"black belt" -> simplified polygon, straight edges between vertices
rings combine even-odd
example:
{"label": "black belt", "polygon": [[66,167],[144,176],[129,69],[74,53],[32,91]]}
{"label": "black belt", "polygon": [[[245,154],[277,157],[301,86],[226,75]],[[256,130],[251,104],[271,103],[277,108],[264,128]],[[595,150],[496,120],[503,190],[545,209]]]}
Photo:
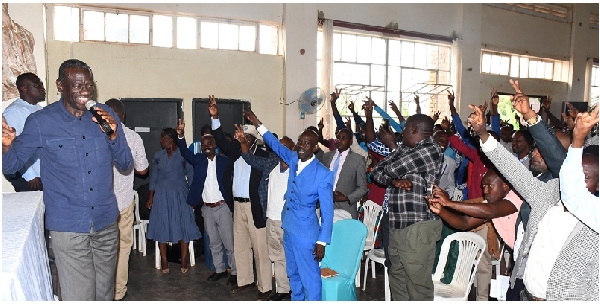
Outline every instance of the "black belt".
{"label": "black belt", "polygon": [[238,197],[234,197],[234,201],[241,202],[250,202],[250,199],[248,198]]}
{"label": "black belt", "polygon": [[220,206],[225,204],[227,203],[223,200],[220,201],[215,203],[204,203],[204,205],[209,207],[212,208]]}
{"label": "black belt", "polygon": [[534,296],[525,288],[523,291],[528,302],[529,301],[546,301],[546,299],[540,298]]}

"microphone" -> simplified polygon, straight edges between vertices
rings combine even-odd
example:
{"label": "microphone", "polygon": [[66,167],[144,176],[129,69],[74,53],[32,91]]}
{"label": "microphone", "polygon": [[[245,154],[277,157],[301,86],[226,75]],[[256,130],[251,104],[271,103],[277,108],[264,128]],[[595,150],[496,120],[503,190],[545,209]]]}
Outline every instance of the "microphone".
{"label": "microphone", "polygon": [[95,109],[96,107],[96,102],[92,100],[88,100],[88,102],[86,102],[86,107],[96,119],[101,128],[103,133],[104,133],[108,136],[111,136],[114,132],[114,131],[102,116],[101,117]]}

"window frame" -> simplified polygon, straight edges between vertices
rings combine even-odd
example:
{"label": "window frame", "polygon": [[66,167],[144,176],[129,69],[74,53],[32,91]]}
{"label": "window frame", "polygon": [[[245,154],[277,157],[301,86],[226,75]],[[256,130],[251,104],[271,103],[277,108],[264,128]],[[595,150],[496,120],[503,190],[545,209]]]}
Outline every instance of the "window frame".
{"label": "window frame", "polygon": [[[378,35],[370,32],[356,31],[351,31],[334,27],[333,35],[340,34],[340,49],[343,49],[341,35],[363,36],[382,39],[385,44],[385,60],[383,64],[371,61],[367,63],[358,60],[358,55],[355,61],[348,61],[342,60],[342,53],[340,53],[339,60],[335,60],[336,56],[332,57],[334,64],[339,63],[343,63],[359,65],[367,65],[369,68],[369,86],[379,87],[372,84],[372,65],[383,66],[385,70],[384,84],[381,90],[373,90],[380,92],[384,96],[384,101],[375,101],[377,105],[384,103],[382,109],[392,117],[397,118],[396,114],[389,108],[389,100],[403,101],[402,106],[400,110],[405,118],[415,111],[416,107],[412,101],[414,93],[406,91],[402,91],[402,71],[406,69],[424,71],[429,74],[433,72],[437,74],[434,85],[439,85],[439,82],[441,73],[450,73],[447,86],[451,83],[453,67],[452,60],[452,45],[449,43],[419,39],[414,39],[399,37],[392,37],[380,34]],[[412,66],[405,65],[402,61],[402,42],[425,45],[426,50],[430,46],[438,46],[437,53],[438,60],[436,69],[429,68],[429,57],[426,57],[425,68],[419,68],[415,67],[415,63],[414,48],[413,51]],[[399,68],[400,72],[400,81],[398,90],[392,91],[389,90],[389,67]],[[390,49],[390,41],[396,41],[400,42],[399,65],[390,65],[389,55]],[[433,96],[438,97],[443,94],[444,90],[439,93],[435,94],[420,95],[431,97],[426,101],[421,100],[421,104],[423,113],[430,113],[431,106],[430,101]],[[439,59],[442,55],[440,47],[447,48],[448,52],[447,57],[447,71]],[[352,101],[356,103],[360,102],[358,97],[354,98],[345,97],[338,100],[342,103],[348,103],[344,100]],[[340,115],[345,116],[351,115],[342,104],[339,104]],[[381,117],[377,112],[373,112],[373,117],[376,122],[380,121]],[[319,27],[317,31],[317,35],[322,37],[322,31]],[[317,55],[316,62],[320,63],[322,59]],[[373,91],[369,91],[367,96],[371,97]],[[394,94],[399,93],[392,98],[390,98],[390,93]],[[449,116],[449,109],[445,109],[445,113]],[[359,105],[355,105],[355,109],[360,109]],[[373,56],[372,45],[371,46],[371,56]],[[319,52],[319,46],[317,46],[317,53]],[[320,74],[316,77],[320,80]],[[405,102],[410,98],[411,102]],[[335,68],[333,72],[335,75]]]}
{"label": "window frame", "polygon": [[[172,18],[172,40],[171,49],[180,49],[177,45],[177,21],[178,17],[194,18],[196,21],[196,45],[194,49],[184,48],[180,48],[183,50],[201,50],[206,49],[210,50],[233,51],[280,56],[281,52],[282,38],[281,34],[282,28],[281,24],[271,22],[253,21],[225,18],[216,18],[180,13],[166,13],[129,9],[124,9],[108,7],[99,7],[87,5],[77,5],[61,3],[56,3],[49,6],[52,11],[52,40],[59,41],[66,41],[55,39],[55,7],[66,7],[72,9],[78,9],[79,17],[79,22],[78,27],[79,33],[77,38],[77,42],[88,43],[104,43],[128,45],[147,45],[153,47],[162,47],[153,45],[154,41],[153,36],[154,31],[153,26],[153,18],[155,15],[168,16]],[[201,47],[201,22],[211,22],[219,24],[234,24],[238,26],[237,49],[209,48]],[[106,13],[117,14],[127,14],[127,42],[106,41]],[[84,11],[89,11],[102,13],[104,19],[103,36],[103,40],[96,40],[84,39]],[[131,42],[131,15],[148,17],[148,43]],[[274,27],[276,31],[276,39],[275,54],[269,53],[261,53],[260,46],[260,25]],[[254,51],[240,50],[241,37],[240,33],[241,26],[253,26],[255,31],[254,44]]]}
{"label": "window frame", "polygon": [[[503,52],[494,51],[486,49],[481,49],[480,70],[480,74],[499,75],[517,78],[524,78],[537,79],[549,81],[566,82],[562,76],[560,76],[561,72],[559,74],[560,79],[556,79],[557,69],[562,70],[564,63],[564,61],[546,58]],[[492,62],[490,62],[490,72],[484,72],[484,61],[483,59],[485,55],[507,57],[509,61],[508,64],[508,73],[492,73]],[[532,77],[530,72],[529,72],[532,66],[532,61],[536,66],[540,63],[544,63],[544,77]],[[546,71],[549,63],[552,64],[552,73]],[[522,67],[523,60],[527,62],[527,68]],[[548,73],[553,77],[545,78]],[[514,67],[518,71],[512,71]],[[513,63],[516,58],[516,64]],[[527,71],[523,71],[524,68]],[[526,74],[521,72],[526,72]]]}

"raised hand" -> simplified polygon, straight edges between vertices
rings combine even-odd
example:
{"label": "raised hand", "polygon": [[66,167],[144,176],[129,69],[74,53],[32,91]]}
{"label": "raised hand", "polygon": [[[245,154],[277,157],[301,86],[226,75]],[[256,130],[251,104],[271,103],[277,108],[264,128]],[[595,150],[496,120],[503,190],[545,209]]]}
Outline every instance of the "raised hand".
{"label": "raised hand", "polygon": [[529,97],[524,94],[519,85],[518,80],[514,80],[510,79],[509,82],[517,94],[511,96],[511,101],[514,109],[524,116],[524,119],[529,119],[523,115],[530,114],[530,112],[533,112],[529,103]]}
{"label": "raised hand", "polygon": [[412,182],[409,180],[405,179],[401,179],[399,180],[393,180],[392,182],[395,187],[409,191],[412,189]]}
{"label": "raised hand", "polygon": [[576,148],[582,147],[585,141],[586,136],[590,131],[599,121],[598,112],[599,114],[599,107],[596,107],[592,113],[583,112],[578,114],[576,118],[575,125],[573,132],[573,147]]}
{"label": "raised hand", "polygon": [[219,113],[218,109],[214,95],[209,95],[209,104],[208,109],[210,114],[213,119],[215,119],[219,118]]}
{"label": "raised hand", "polygon": [[479,107],[482,111],[484,114],[486,111],[488,106],[488,102],[486,101],[484,101],[484,103],[480,105],[479,106]]}
{"label": "raised hand", "polygon": [[335,88],[333,93],[330,94],[330,102],[335,103],[339,97],[341,92],[341,89],[339,89]]}
{"label": "raised hand", "polygon": [[355,113],[354,107],[354,103],[352,102],[350,102],[347,107],[351,112],[351,113]]}
{"label": "raised hand", "polygon": [[441,112],[439,111],[437,111],[432,117],[432,118],[435,124],[436,121],[437,122],[440,116]]}
{"label": "raised hand", "polygon": [[321,130],[324,128],[323,117],[321,117],[319,122],[318,125],[318,129]]}
{"label": "raised hand", "polygon": [[563,112],[564,113],[561,113],[562,116],[566,126],[568,130],[573,130],[575,126],[575,120],[570,116]]}
{"label": "raised hand", "polygon": [[468,107],[475,112],[467,119],[468,123],[470,123],[473,129],[480,137],[483,142],[487,141],[487,136],[488,134],[486,128],[486,123],[485,119],[484,114],[480,107],[470,104]]}
{"label": "raised hand", "polygon": [[546,110],[544,111],[548,111],[550,110],[550,106],[552,101],[552,97],[549,95],[548,94],[544,103],[542,103],[542,109]]}
{"label": "raised hand", "polygon": [[574,120],[576,119],[579,113],[579,110],[573,106],[570,102],[567,102],[566,105],[569,111],[569,116]]}
{"label": "raised hand", "polygon": [[499,97],[497,93],[497,89],[496,88],[492,88],[491,96],[491,100],[492,104],[497,105],[498,105],[499,101]]}
{"label": "raised hand", "polygon": [[235,128],[234,137],[240,144],[246,144],[247,146],[247,141],[245,135],[244,130],[242,125],[234,124]]}
{"label": "raised hand", "polygon": [[446,90],[448,93],[448,97],[449,103],[453,105],[455,98],[454,92],[453,91],[451,92],[450,90]]}
{"label": "raised hand", "polygon": [[3,148],[9,148],[12,144],[13,141],[16,137],[16,132],[15,128],[9,126],[6,122],[4,116],[2,118],[2,142]]}
{"label": "raised hand", "polygon": [[253,125],[257,126],[261,124],[260,120],[259,120],[253,112],[252,110],[246,110],[248,111],[244,111],[245,116]]}
{"label": "raised hand", "polygon": [[393,101],[389,101],[389,106],[390,106],[392,111],[395,113],[399,112],[399,110],[397,106]]}
{"label": "raised hand", "polygon": [[448,131],[450,128],[450,122],[447,117],[446,115],[443,120],[442,120],[440,124],[441,124],[442,128],[446,131]]}
{"label": "raised hand", "polygon": [[374,105],[373,101],[369,98],[364,102],[362,108],[365,114],[365,116],[369,117],[372,116]]}
{"label": "raised hand", "polygon": [[178,136],[182,137],[184,136],[184,132],[185,124],[183,119],[178,119],[178,122],[176,130],[178,135]]}

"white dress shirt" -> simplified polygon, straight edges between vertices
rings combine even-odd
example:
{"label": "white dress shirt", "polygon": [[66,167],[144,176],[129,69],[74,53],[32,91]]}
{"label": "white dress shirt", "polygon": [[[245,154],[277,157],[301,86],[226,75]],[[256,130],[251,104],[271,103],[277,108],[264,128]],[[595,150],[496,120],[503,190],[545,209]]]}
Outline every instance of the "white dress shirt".
{"label": "white dress shirt", "polygon": [[526,288],[533,296],[540,298],[546,299],[547,283],[554,265],[558,256],[566,241],[579,221],[570,213],[564,211],[563,205],[558,205],[549,209],[538,225],[538,230],[530,250],[527,265],[524,272],[523,281]]}
{"label": "white dress shirt", "polygon": [[600,205],[597,197],[589,192],[585,183],[585,176],[583,172],[582,161],[582,154],[583,148],[577,148],[569,147],[567,155],[561,168],[559,176],[560,181],[561,198],[566,208],[582,222],[598,233],[600,226],[599,220],[600,214]]}
{"label": "white dress shirt", "polygon": [[[8,125],[15,128],[16,136],[18,136],[22,133],[27,117],[38,110],[42,109],[42,106],[38,104],[33,105],[20,98],[17,98],[4,110],[3,115]],[[40,177],[40,161],[36,152],[25,164],[21,170],[18,171],[22,174],[22,178],[28,181],[32,180],[37,177]]]}
{"label": "white dress shirt", "polygon": [[281,169],[281,164],[279,164],[269,173],[268,192],[268,200],[267,204],[266,217],[272,220],[281,220],[281,213],[283,209],[285,202],[285,194],[287,190],[287,185],[289,177],[289,168],[282,172]]}
{"label": "white dress shirt", "polygon": [[[233,197],[249,198],[249,183],[251,171],[251,166],[246,163],[244,159],[240,156],[234,163],[234,172],[232,188]],[[211,126],[212,130],[217,130],[220,126],[220,119],[211,119]],[[254,151],[257,150],[255,146]]]}
{"label": "white dress shirt", "polygon": [[204,203],[216,203],[224,199],[219,188],[216,171],[216,156],[214,156],[213,159],[207,158],[208,160],[207,174],[202,194],[202,199]]}

